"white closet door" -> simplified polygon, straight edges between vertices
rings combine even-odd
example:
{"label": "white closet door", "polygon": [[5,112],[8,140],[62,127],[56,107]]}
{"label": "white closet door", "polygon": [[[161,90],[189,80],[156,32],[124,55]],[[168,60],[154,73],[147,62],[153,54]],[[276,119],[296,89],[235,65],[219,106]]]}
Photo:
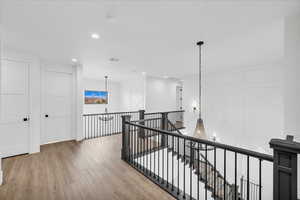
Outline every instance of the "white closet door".
{"label": "white closet door", "polygon": [[43,122],[43,132],[42,141],[45,145],[45,143],[50,143],[63,141],[72,139],[71,129],[72,121],[72,74],[70,73],[50,71],[45,71],[44,74],[43,100],[43,114],[42,118]]}
{"label": "white closet door", "polygon": [[29,114],[29,64],[21,62],[9,60],[2,60],[0,67],[0,151],[3,157],[13,156],[15,155],[27,153],[29,152],[29,127],[30,123]]}

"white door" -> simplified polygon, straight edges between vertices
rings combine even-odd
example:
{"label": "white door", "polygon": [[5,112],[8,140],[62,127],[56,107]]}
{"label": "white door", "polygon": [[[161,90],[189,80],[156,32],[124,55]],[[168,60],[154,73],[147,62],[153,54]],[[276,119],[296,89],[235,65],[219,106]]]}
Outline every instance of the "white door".
{"label": "white door", "polygon": [[3,157],[13,156],[15,155],[27,153],[29,152],[29,93],[29,64],[10,60],[2,60],[0,67],[0,151]]}
{"label": "white door", "polygon": [[72,139],[71,129],[72,123],[72,94],[72,74],[63,72],[48,71],[44,71],[43,99],[42,107],[43,105],[42,126],[42,142],[43,144],[63,141]]}

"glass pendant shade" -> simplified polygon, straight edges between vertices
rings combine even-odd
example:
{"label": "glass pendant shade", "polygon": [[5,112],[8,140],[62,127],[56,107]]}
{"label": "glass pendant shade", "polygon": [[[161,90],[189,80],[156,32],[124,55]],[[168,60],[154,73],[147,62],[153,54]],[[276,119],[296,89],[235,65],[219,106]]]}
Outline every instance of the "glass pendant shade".
{"label": "glass pendant shade", "polygon": [[208,139],[205,131],[203,120],[200,117],[197,121],[196,127],[194,133],[193,137],[201,139],[205,139],[206,140]]}

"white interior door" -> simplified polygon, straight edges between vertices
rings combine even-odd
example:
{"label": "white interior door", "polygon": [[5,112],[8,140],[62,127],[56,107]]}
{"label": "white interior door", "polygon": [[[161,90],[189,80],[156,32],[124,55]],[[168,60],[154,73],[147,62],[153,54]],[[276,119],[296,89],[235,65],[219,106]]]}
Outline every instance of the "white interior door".
{"label": "white interior door", "polygon": [[58,142],[72,139],[71,129],[72,123],[72,74],[63,72],[48,71],[44,71],[43,107],[43,111],[42,122],[43,120],[42,129],[42,141],[44,144],[49,143]]}
{"label": "white interior door", "polygon": [[13,156],[15,155],[27,153],[29,152],[29,84],[29,64],[21,62],[9,60],[2,60],[0,67],[0,152],[3,157]]}

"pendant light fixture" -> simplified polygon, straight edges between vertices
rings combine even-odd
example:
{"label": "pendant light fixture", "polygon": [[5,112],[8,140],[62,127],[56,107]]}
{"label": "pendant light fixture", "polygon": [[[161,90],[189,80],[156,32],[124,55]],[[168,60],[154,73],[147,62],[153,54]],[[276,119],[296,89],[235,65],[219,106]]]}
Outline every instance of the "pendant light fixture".
{"label": "pendant light fixture", "polygon": [[201,46],[205,43],[202,41],[198,41],[197,44],[199,48],[199,109],[199,117],[197,121],[196,126],[194,133],[194,137],[207,140],[208,139],[206,134],[204,125],[201,113],[202,109],[201,111],[201,89],[202,85],[201,76]]}
{"label": "pendant light fixture", "polygon": [[107,109],[108,101],[108,76],[103,77],[105,78],[105,91],[107,95],[106,98],[107,98],[106,100],[105,113],[107,114],[101,115],[99,116],[99,120],[101,121],[108,122],[112,120],[113,120],[114,116],[110,115],[108,112],[108,107]]}

